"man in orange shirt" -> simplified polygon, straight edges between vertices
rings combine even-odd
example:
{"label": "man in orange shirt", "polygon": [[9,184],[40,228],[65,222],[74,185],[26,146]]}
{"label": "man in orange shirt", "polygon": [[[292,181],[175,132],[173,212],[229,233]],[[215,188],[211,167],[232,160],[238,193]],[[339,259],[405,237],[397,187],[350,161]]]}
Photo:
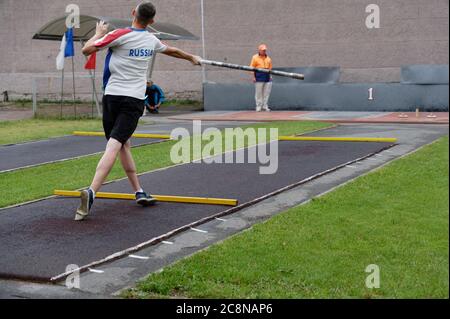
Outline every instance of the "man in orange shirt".
{"label": "man in orange shirt", "polygon": [[[255,89],[256,111],[259,112],[263,109],[266,111],[270,111],[268,104],[269,99],[272,87],[272,79],[270,74],[261,72],[255,72],[254,75]],[[258,48],[258,54],[254,55],[251,62],[250,66],[257,68],[272,69],[272,62],[271,58],[267,54],[267,47],[265,44],[261,44]]]}

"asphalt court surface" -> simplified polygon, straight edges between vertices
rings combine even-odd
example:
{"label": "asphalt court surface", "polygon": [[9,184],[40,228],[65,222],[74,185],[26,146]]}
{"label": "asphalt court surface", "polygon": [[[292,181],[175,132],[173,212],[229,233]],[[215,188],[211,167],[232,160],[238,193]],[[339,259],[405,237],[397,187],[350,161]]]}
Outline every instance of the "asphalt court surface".
{"label": "asphalt court surface", "polygon": [[[64,136],[45,140],[20,144],[6,145],[0,146],[0,172],[38,165],[55,161],[59,161],[92,154],[104,151],[106,146],[106,139],[103,137],[79,136]],[[132,143],[133,147],[155,143],[163,141],[162,139],[132,139]]]}
{"label": "asphalt court surface", "polygon": [[[40,165],[56,161],[61,161],[102,152],[106,146],[106,140],[104,137],[82,136],[63,136],[39,141],[8,145],[0,145],[0,172],[15,170],[27,167]],[[192,133],[192,122],[175,122],[173,123],[159,123],[139,126],[135,133],[169,134],[174,128],[184,128]],[[163,139],[146,139],[132,138],[132,146],[135,147],[166,141]],[[242,123],[204,123],[202,125],[203,130],[210,127],[216,127],[220,129],[242,125]]]}
{"label": "asphalt court surface", "polygon": [[[183,226],[226,210],[230,207],[187,204],[159,203],[155,206],[147,208],[139,207],[133,201],[97,200],[88,219],[83,222],[73,222],[74,212],[79,203],[79,199],[59,198],[51,198],[21,206],[0,210],[0,230],[2,237],[0,268],[0,277],[48,281],[52,277],[65,273],[67,265],[72,264],[83,266],[102,259],[112,254],[134,246]],[[140,179],[144,189],[154,194],[231,198],[239,199],[240,205],[320,173],[381,150],[391,145],[386,143],[328,142],[287,142],[279,142],[278,172],[271,175],[259,175],[260,164],[216,164],[194,163],[176,166],[142,175]],[[102,191],[115,192],[131,192],[127,179],[103,186]]]}

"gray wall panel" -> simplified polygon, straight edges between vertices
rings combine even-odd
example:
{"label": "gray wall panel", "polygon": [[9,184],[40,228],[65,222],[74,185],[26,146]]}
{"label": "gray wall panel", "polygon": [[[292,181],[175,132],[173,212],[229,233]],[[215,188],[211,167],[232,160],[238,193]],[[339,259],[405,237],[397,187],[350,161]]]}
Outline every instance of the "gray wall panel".
{"label": "gray wall panel", "polygon": [[[312,110],[355,111],[412,111],[418,107],[422,110],[435,110],[448,111],[449,103],[448,85],[412,85],[381,83],[355,84],[280,84],[274,83],[270,103],[272,110]],[[250,84],[229,84],[207,83],[204,88],[205,98],[205,110],[254,110],[254,86]],[[374,101],[368,99],[368,88],[373,88]]]}
{"label": "gray wall panel", "polygon": [[[286,72],[300,73],[305,75],[305,79],[301,82],[308,83],[335,83],[339,82],[340,72],[340,67],[287,67],[281,68],[282,67],[273,69]],[[298,80],[292,78],[277,76],[273,76],[274,83],[294,83],[298,81]]]}
{"label": "gray wall panel", "polygon": [[401,67],[401,82],[407,84],[449,84],[449,65],[409,65]]}

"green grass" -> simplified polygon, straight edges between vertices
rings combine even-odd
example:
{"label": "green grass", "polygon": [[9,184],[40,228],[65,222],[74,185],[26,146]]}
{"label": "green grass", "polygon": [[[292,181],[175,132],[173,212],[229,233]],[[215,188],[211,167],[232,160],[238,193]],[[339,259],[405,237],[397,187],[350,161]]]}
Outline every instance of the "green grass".
{"label": "green grass", "polygon": [[102,122],[98,119],[80,119],[76,120],[72,119],[63,120],[45,119],[26,119],[28,120],[6,121],[0,121],[0,145],[18,143],[38,140],[71,134],[75,130],[87,131],[90,130],[102,130]]}
{"label": "green grass", "polygon": [[[3,207],[52,195],[54,189],[65,189],[69,190],[84,187],[89,185],[94,174],[99,159],[102,155],[93,155],[81,158],[57,163],[43,165],[26,169],[0,174],[0,207]],[[177,142],[173,141],[168,141],[163,143],[133,148],[132,152],[139,172],[144,172],[172,165],[170,158],[170,149]],[[330,126],[330,124],[317,122],[276,122],[272,123],[263,123],[251,126],[264,128],[275,127],[279,127],[279,134],[286,135],[306,132],[317,129],[325,128]],[[121,167],[117,162],[109,176],[109,181],[124,177],[126,176]]]}
{"label": "green grass", "polygon": [[192,100],[178,99],[171,99],[166,101],[162,104],[160,109],[162,112],[167,111],[199,111],[203,110],[203,102],[201,101]]}
{"label": "green grass", "polygon": [[[448,298],[449,280],[449,262],[448,149],[449,139],[445,137],[417,152],[356,180],[305,205],[293,208],[263,223],[166,268],[163,272],[151,275],[136,287],[123,295],[130,298],[167,297],[217,298]],[[369,289],[365,287],[365,268],[370,264],[378,264],[381,272],[381,289]]]}
{"label": "green grass", "polygon": [[194,106],[202,106],[204,102],[195,100],[179,99],[168,99],[170,100],[166,100],[163,105],[172,106],[189,106],[187,105]]}
{"label": "green grass", "polygon": [[[167,105],[180,106],[180,105],[184,106],[188,105],[201,106],[203,105],[203,101],[184,99],[168,99],[163,103]],[[11,100],[9,103],[15,106],[22,107],[31,107],[33,100],[24,98],[20,99]],[[37,103],[48,104],[54,104],[59,105],[61,101],[58,99],[40,99]],[[79,99],[75,99],[75,104],[81,104],[90,103],[90,101],[84,101]],[[64,99],[65,103],[73,103],[72,99],[65,97]]]}
{"label": "green grass", "polygon": [[[31,99],[24,98],[20,99],[15,99],[8,102],[7,103],[16,107],[23,108],[31,108],[33,104],[33,100]],[[60,99],[40,99],[36,102],[41,105],[60,105],[61,102]],[[65,97],[64,99],[64,103],[68,103],[72,104],[73,103],[78,104],[76,105],[90,103],[82,100],[78,98],[74,101],[70,98]]]}

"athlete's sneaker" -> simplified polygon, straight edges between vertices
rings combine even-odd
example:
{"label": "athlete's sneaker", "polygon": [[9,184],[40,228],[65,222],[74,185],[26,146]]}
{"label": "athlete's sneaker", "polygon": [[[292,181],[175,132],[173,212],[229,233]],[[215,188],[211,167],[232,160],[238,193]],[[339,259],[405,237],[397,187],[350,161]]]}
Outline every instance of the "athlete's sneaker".
{"label": "athlete's sneaker", "polygon": [[270,112],[271,112],[271,109],[268,107],[267,107],[263,109],[265,110],[263,111]]}
{"label": "athlete's sneaker", "polygon": [[143,206],[148,206],[153,205],[156,201],[157,200],[150,195],[148,195],[144,192],[137,192],[136,195],[136,203]]}
{"label": "athlete's sneaker", "polygon": [[80,221],[85,219],[88,215],[91,208],[93,204],[94,199],[94,195],[92,190],[88,189],[81,192],[81,202],[76,212],[75,219],[76,221]]}

